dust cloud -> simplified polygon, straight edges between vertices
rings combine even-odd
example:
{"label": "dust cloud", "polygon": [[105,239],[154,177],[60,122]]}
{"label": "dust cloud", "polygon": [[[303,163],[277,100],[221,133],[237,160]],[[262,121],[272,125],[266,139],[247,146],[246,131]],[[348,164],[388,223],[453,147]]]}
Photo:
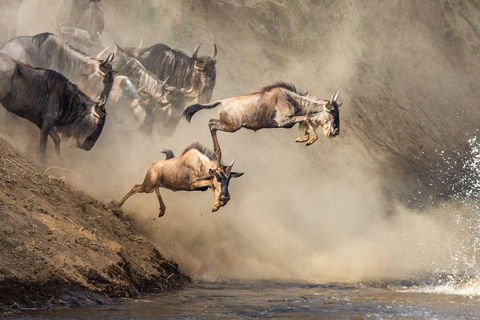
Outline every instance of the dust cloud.
{"label": "dust cloud", "polygon": [[[183,1],[152,0],[145,2],[103,0],[100,5],[106,16],[105,46],[116,43],[137,46],[142,38],[145,46],[161,42],[189,53],[202,41],[201,54],[213,54],[213,43],[218,44],[217,82],[213,100],[245,94],[274,81],[283,80],[295,83],[298,88],[328,99],[334,90],[340,90],[341,114],[341,135],[329,141],[323,137],[309,148],[293,142],[300,133],[296,130],[240,131],[234,134],[218,132],[225,163],[236,159],[235,170],[246,174],[230,183],[231,202],[217,213],[210,213],[214,198],[210,191],[196,193],[161,191],[167,207],[166,215],[158,220],[158,204],[155,195],[135,195],[125,204],[124,211],[167,256],[176,260],[184,271],[197,279],[307,279],[311,281],[357,281],[424,278],[435,272],[448,271],[454,262],[458,268],[468,268],[468,262],[457,261],[455,253],[470,247],[473,238],[466,219],[457,218],[471,213],[461,201],[451,200],[452,182],[458,175],[471,136],[480,120],[477,105],[480,97],[475,87],[478,82],[478,39],[462,14],[480,9],[472,0],[461,4],[433,1],[390,3],[382,1],[263,1],[259,0]],[[150,164],[165,157],[159,151],[168,147],[178,154],[195,139],[212,146],[207,123],[216,110],[198,112],[190,125],[182,120],[171,138],[155,135],[148,137],[107,120],[104,132],[91,152],[69,149],[64,142],[62,160],[51,156],[48,163],[67,169],[51,169],[50,174],[66,177],[69,182],[102,200],[118,199],[143,178]],[[55,32],[55,13],[60,1],[25,0],[19,11],[18,34],[29,35],[47,31]],[[37,135],[31,130],[19,135],[4,124],[1,131],[21,150],[28,153],[37,148]],[[480,20],[472,14],[469,19],[480,26]],[[116,113],[115,106],[107,106],[108,113]],[[443,161],[444,156],[453,158],[447,165]]]}

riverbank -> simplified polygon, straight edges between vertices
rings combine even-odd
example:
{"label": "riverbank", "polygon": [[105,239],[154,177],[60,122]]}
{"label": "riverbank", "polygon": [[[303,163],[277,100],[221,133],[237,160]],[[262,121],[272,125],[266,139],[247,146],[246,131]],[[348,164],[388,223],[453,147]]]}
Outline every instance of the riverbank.
{"label": "riverbank", "polygon": [[15,308],[47,308],[54,305],[67,306],[76,306],[108,303],[119,298],[134,298],[143,293],[163,292],[181,288],[190,282],[190,278],[181,272],[177,264],[164,258],[158,250],[140,234],[133,222],[117,216],[107,205],[70,186],[60,179],[48,175],[51,170],[41,170],[33,163],[13,149],[9,143],[0,138],[0,310]]}

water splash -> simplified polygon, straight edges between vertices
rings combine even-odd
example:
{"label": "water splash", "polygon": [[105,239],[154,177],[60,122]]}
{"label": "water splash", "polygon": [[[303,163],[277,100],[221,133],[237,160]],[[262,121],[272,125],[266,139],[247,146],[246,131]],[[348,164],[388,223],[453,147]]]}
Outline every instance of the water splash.
{"label": "water splash", "polygon": [[455,232],[460,236],[452,238],[453,243],[447,244],[454,249],[450,254],[451,265],[445,269],[438,269],[435,273],[426,283],[403,291],[416,292],[450,294],[470,296],[480,296],[480,266],[478,265],[480,249],[480,139],[476,136],[468,139],[469,151],[461,158],[465,159],[462,165],[458,166],[451,157],[446,157],[442,151],[438,152],[444,161],[438,173],[446,176],[445,182],[451,191],[448,204],[455,203],[455,209],[449,211],[448,222],[455,224]]}

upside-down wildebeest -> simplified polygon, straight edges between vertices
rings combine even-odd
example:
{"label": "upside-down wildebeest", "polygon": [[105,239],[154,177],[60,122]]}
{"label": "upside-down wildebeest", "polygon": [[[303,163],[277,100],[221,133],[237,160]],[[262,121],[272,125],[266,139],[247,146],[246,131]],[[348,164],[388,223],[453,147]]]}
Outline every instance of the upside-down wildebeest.
{"label": "upside-down wildebeest", "polygon": [[216,131],[235,132],[241,128],[247,128],[255,131],[265,128],[292,128],[295,124],[300,123],[300,127],[305,131],[305,135],[296,139],[296,142],[306,142],[309,146],[319,138],[314,130],[320,126],[327,138],[339,135],[340,131],[339,105],[337,101],[339,92],[335,92],[330,100],[325,100],[308,93],[302,93],[297,91],[294,85],[281,82],[264,87],[260,91],[243,96],[230,98],[204,105],[200,104],[192,105],[185,110],[184,115],[189,122],[195,113],[203,109],[211,109],[220,105],[219,114],[219,119],[210,119],[209,126],[213,140],[215,153],[221,158],[221,151],[216,134]]}
{"label": "upside-down wildebeest", "polygon": [[156,44],[147,48],[127,47],[123,49],[118,47],[119,50],[136,59],[149,71],[156,75],[160,79],[165,79],[169,77],[168,84],[179,89],[193,87],[193,94],[186,98],[193,102],[206,103],[210,103],[216,79],[216,64],[217,46],[214,44],[214,52],[213,56],[198,56],[198,52],[201,44],[196,47],[191,57],[180,51],[174,50],[164,44]]}
{"label": "upside-down wildebeest", "polygon": [[52,138],[55,144],[56,152],[60,154],[60,138],[58,133],[76,140],[76,146],[87,151],[91,150],[102,132],[106,117],[105,105],[108,92],[113,82],[113,76],[110,72],[105,83],[104,92],[101,96],[101,101],[94,101],[82,92],[77,87],[61,74],[52,70],[33,68],[6,55],[0,53],[0,102],[6,110],[32,122],[41,129],[40,150],[45,156],[48,136]]}
{"label": "upside-down wildebeest", "polygon": [[209,187],[213,190],[215,198],[215,203],[213,207],[212,212],[216,211],[227,204],[230,199],[230,195],[228,189],[229,183],[231,178],[237,178],[243,175],[243,173],[231,172],[234,162],[227,166],[221,163],[221,162],[212,151],[198,142],[194,142],[185,149],[180,157],[175,157],[171,150],[161,151],[167,155],[166,160],[157,162],[150,167],[142,184],[135,185],[120,201],[112,201],[113,206],[121,207],[130,196],[139,193],[151,193],[155,191],[160,205],[159,218],[165,214],[166,207],[160,194],[160,187],[175,191],[206,191]]}

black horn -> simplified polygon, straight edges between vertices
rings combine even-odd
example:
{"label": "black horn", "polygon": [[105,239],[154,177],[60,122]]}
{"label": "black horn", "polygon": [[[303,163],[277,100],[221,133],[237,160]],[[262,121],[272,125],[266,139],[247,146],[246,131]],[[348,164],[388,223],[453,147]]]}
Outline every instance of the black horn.
{"label": "black horn", "polygon": [[215,59],[217,55],[217,47],[215,43],[214,46],[214,53],[212,59],[212,60],[216,60]]}

